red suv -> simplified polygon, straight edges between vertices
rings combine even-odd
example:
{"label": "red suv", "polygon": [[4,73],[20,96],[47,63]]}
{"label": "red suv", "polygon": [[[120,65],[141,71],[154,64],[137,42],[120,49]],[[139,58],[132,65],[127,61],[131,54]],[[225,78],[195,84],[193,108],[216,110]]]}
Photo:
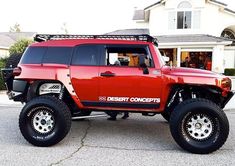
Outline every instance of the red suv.
{"label": "red suv", "polygon": [[193,153],[210,153],[220,148],[225,142],[229,133],[229,122],[223,110],[224,107],[234,94],[231,90],[231,80],[225,76],[208,71],[188,68],[181,68],[166,66],[157,46],[157,40],[149,35],[46,35],[40,34],[35,37],[36,42],[29,46],[23,55],[17,67],[13,69],[9,68],[2,70],[8,90],[8,95],[10,99],[26,103],[20,114],[19,121],[20,130],[25,139],[32,144],[38,146],[50,146],[56,144],[64,138],[70,129],[72,119],[89,117],[92,111],[103,111],[109,114],[114,114],[126,111],[150,116],[160,114],[169,122],[171,134],[177,143],[184,149]]}

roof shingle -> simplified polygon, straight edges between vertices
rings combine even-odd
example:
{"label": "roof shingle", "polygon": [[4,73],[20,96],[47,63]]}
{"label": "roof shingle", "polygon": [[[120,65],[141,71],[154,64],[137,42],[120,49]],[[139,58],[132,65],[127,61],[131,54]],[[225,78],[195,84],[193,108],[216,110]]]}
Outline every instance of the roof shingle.
{"label": "roof shingle", "polygon": [[104,34],[106,35],[137,35],[150,34],[149,31],[149,29],[120,29],[122,30],[118,30],[111,32]]}
{"label": "roof shingle", "polygon": [[232,41],[232,40],[226,38],[218,37],[210,35],[199,34],[197,35],[168,35],[156,36],[160,44],[161,43],[183,43],[188,42],[192,43],[191,42],[195,43],[202,42],[217,42]]}
{"label": "roof shingle", "polygon": [[0,47],[4,47],[8,48],[18,40],[24,38],[32,39],[35,33],[36,34],[35,32],[34,32],[0,32]]}
{"label": "roof shingle", "polygon": [[[194,43],[211,42],[217,42],[215,43],[230,41],[234,41],[226,38],[218,37],[210,35],[200,34],[191,34],[189,35],[168,35],[154,36],[158,39],[159,43]],[[149,31],[149,29],[121,29],[123,30],[118,30],[105,34],[108,35],[137,35],[150,34]]]}
{"label": "roof shingle", "polygon": [[143,10],[135,10],[134,13],[133,20],[145,20],[145,11]]}

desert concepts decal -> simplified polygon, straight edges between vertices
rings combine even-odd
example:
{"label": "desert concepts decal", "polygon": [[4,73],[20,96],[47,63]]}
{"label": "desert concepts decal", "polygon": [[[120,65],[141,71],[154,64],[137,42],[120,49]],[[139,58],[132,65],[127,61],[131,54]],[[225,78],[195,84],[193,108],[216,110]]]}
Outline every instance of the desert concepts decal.
{"label": "desert concepts decal", "polygon": [[99,96],[99,101],[104,102],[124,102],[139,103],[160,103],[160,98],[147,98],[131,97],[113,97]]}

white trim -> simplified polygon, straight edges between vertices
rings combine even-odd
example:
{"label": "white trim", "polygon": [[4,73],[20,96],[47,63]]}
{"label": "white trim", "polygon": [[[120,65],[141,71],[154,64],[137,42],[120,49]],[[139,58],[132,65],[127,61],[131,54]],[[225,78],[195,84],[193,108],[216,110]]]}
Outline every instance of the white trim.
{"label": "white trim", "polygon": [[213,47],[209,48],[183,48],[182,47],[181,52],[213,52]]}
{"label": "white trim", "polygon": [[224,50],[233,50],[234,51],[235,50],[235,46],[226,46],[225,45]]}
{"label": "white trim", "polygon": [[0,45],[0,49],[5,49],[9,50],[9,47],[1,46]]}
{"label": "white trim", "polygon": [[181,63],[181,47],[178,47],[177,50],[177,59],[176,57],[177,63],[177,67],[180,67]]}
{"label": "white trim", "polygon": [[146,22],[143,18],[143,20],[134,20],[135,22],[140,23],[147,23],[147,20]]}
{"label": "white trim", "polygon": [[225,41],[221,42],[184,42],[168,43],[159,43],[160,46],[185,46],[183,45],[188,46],[196,46],[201,45],[199,46],[205,47],[205,44],[208,48],[209,45],[215,46],[216,45],[228,45],[232,44],[232,41]]}
{"label": "white trim", "polygon": [[225,10],[221,10],[224,12],[231,15],[235,16],[235,13],[233,13],[224,9]]}
{"label": "white trim", "polygon": [[145,11],[149,11],[155,8],[156,7],[163,5],[162,1],[161,3],[157,4],[146,9],[143,10]]}
{"label": "white trim", "polygon": [[227,7],[227,5],[223,5],[215,2],[213,2],[209,0],[208,3],[221,7],[224,7],[222,8]]}

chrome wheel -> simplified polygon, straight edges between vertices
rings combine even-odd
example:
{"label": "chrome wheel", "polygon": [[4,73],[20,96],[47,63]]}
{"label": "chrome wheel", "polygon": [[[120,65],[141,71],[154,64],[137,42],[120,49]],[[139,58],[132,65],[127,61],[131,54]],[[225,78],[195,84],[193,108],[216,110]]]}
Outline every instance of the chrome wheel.
{"label": "chrome wheel", "polygon": [[36,131],[41,134],[45,134],[48,133],[53,130],[55,122],[54,117],[51,112],[53,112],[50,108],[46,107],[38,107],[34,109],[35,113],[33,116],[32,121],[32,125],[35,131]]}
{"label": "chrome wheel", "polygon": [[207,139],[212,135],[214,128],[212,120],[207,116],[209,115],[203,114],[195,114],[197,115],[192,115],[188,117],[186,121],[184,127],[185,125],[185,130],[186,132],[192,139],[201,141]]}

